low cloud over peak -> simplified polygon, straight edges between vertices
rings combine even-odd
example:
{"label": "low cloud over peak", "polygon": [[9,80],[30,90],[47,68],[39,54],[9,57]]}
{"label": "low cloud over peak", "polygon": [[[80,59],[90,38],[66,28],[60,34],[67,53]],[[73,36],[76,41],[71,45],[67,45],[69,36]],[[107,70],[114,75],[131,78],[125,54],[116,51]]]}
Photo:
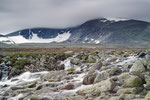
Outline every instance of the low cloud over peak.
{"label": "low cloud over peak", "polygon": [[0,29],[0,33],[7,33],[18,30],[28,28],[39,27],[60,28],[70,27],[78,25],[88,20],[101,17],[110,17],[108,18],[115,17],[119,17],[124,18],[141,20],[150,22],[150,15],[149,11],[150,7],[150,0],[0,0]]}

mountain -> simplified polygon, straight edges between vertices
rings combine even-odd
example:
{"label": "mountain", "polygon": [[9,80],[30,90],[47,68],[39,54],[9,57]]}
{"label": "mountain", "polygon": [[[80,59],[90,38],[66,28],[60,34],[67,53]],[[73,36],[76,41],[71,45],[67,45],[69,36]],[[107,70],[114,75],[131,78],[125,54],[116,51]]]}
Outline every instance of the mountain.
{"label": "mountain", "polygon": [[100,19],[96,19],[88,21],[78,26],[70,28],[62,29],[42,28],[38,28],[26,29],[18,31],[5,35],[0,35],[0,41],[4,43],[10,44],[25,43],[49,43],[56,42],[75,43],[94,43],[99,44],[97,43],[104,44],[110,44],[129,45],[148,45],[150,42],[150,23],[142,21],[130,19],[110,19],[102,18]]}

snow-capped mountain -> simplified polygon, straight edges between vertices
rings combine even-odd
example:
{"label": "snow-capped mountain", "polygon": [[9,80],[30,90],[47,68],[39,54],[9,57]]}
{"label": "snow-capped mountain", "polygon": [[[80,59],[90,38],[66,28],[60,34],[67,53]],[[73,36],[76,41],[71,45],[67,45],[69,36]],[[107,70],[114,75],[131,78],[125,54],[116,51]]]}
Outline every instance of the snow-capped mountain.
{"label": "snow-capped mountain", "polygon": [[127,44],[134,45],[136,44],[145,45],[150,43],[150,23],[142,21],[125,19],[109,18],[110,19],[100,18],[102,19],[97,19],[88,21],[78,26],[70,28],[62,29],[41,28],[26,29],[11,33],[4,36],[5,35],[0,35],[0,41],[4,43],[10,44],[19,43],[48,43],[57,42],[76,43],[94,43],[99,44],[97,43],[106,44],[114,44],[129,45]]}

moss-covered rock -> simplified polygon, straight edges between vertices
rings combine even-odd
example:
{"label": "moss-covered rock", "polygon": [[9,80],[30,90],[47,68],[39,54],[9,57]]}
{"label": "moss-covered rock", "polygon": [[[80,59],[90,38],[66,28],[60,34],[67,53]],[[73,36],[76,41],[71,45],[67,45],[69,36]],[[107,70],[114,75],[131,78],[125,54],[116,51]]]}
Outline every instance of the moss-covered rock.
{"label": "moss-covered rock", "polygon": [[140,80],[142,79],[137,76],[130,76],[130,78],[126,79],[124,83],[123,82],[123,87],[141,87],[143,84],[142,80]]}
{"label": "moss-covered rock", "polygon": [[142,91],[144,89],[142,88],[138,88],[140,87],[136,88],[135,87],[133,88],[122,88],[117,91],[117,94],[120,94],[118,95],[123,94],[136,94]]}
{"label": "moss-covered rock", "polygon": [[141,78],[137,76],[131,75],[130,75],[127,73],[122,73],[122,74],[118,76],[118,79],[123,86],[124,87],[139,87],[143,86],[143,83]]}
{"label": "moss-covered rock", "polygon": [[140,72],[138,73],[146,71],[145,67],[140,60],[139,60],[135,62],[132,67],[131,66],[130,73]]}
{"label": "moss-covered rock", "polygon": [[149,100],[150,98],[150,92],[148,92],[145,97],[146,100]]}

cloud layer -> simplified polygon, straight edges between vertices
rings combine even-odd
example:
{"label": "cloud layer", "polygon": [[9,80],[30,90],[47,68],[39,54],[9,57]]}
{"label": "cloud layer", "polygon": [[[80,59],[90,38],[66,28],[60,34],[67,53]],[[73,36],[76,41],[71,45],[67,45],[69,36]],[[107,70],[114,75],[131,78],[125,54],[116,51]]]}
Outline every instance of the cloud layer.
{"label": "cloud layer", "polygon": [[149,11],[150,7],[150,0],[0,0],[0,33],[6,34],[7,33],[18,30],[28,28],[40,27],[57,28],[63,28],[75,26],[80,24],[88,20],[101,17],[119,17],[124,18],[141,20],[150,22],[150,15]]}

